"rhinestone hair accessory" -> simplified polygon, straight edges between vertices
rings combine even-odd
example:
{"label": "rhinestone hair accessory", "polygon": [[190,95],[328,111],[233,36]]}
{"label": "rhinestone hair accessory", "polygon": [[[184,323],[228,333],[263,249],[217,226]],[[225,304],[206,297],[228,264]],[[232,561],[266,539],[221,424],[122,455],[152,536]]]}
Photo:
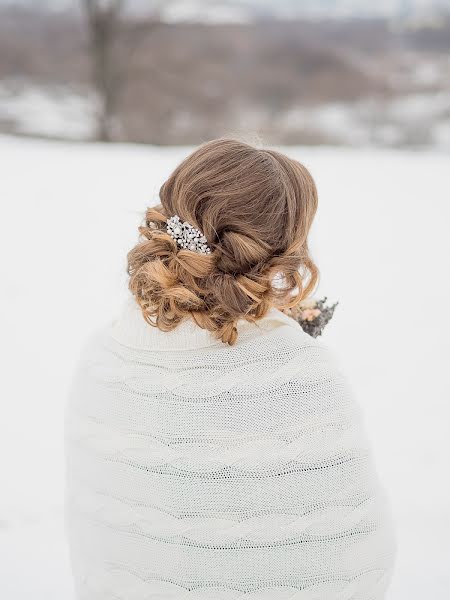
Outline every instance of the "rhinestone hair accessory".
{"label": "rhinestone hair accessory", "polygon": [[211,250],[207,244],[207,240],[201,231],[187,222],[182,222],[178,215],[175,215],[167,219],[167,232],[182,248],[203,254],[210,254]]}

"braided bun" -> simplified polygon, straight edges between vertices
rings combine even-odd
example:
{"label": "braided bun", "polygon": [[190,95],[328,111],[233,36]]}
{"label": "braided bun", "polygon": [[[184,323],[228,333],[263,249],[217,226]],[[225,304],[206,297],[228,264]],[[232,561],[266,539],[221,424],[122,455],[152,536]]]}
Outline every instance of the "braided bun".
{"label": "braided bun", "polygon": [[[293,307],[312,292],[319,273],[308,252],[307,237],[317,206],[317,194],[313,179],[304,166],[275,151],[259,149],[235,140],[220,139],[204,144],[180,164],[160,189],[161,204],[147,210],[144,225],[139,228],[141,240],[128,254],[129,287],[148,322],[164,331],[174,329],[183,319],[192,318],[201,327],[210,331],[225,343],[234,344],[237,338],[237,320],[242,319],[253,321],[262,318],[273,305],[281,309]],[[202,254],[179,247],[176,242],[166,231],[167,218],[176,214],[203,232],[211,249],[211,254]]]}

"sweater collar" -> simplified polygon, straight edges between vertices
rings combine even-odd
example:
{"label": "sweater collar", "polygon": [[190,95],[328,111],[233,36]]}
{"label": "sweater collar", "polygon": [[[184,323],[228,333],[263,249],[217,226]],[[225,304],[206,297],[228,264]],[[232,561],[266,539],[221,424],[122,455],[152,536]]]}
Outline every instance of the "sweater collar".
{"label": "sweater collar", "polygon": [[[119,318],[114,321],[111,326],[111,334],[114,339],[125,346],[148,350],[168,351],[198,349],[213,346],[222,346],[223,342],[219,340],[209,331],[201,328],[191,319],[183,321],[173,330],[166,332],[162,331],[146,322],[139,307],[134,298],[130,298],[124,306]],[[248,322],[244,319],[239,320],[237,324],[238,334],[238,343],[241,336],[254,336],[283,325],[299,327],[295,320],[275,308],[271,308],[266,315],[255,323]]]}

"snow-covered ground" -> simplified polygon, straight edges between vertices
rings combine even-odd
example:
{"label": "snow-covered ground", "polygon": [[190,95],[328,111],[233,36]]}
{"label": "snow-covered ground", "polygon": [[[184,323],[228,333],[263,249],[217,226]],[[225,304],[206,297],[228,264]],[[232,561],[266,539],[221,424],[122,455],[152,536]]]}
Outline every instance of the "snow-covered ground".
{"label": "snow-covered ground", "polygon": [[[299,139],[312,138],[328,140],[333,144],[353,147],[380,148],[411,147],[441,151],[450,151],[450,86],[445,86],[438,92],[430,87],[448,81],[450,76],[450,59],[438,59],[434,61],[419,60],[415,57],[407,67],[402,64],[403,70],[394,70],[392,77],[393,87],[401,80],[403,85],[422,85],[419,91],[401,94],[388,98],[367,97],[349,102],[329,102],[295,105],[275,116],[271,107],[242,107],[236,111],[235,122],[244,131],[251,129],[277,132],[283,135],[297,135]],[[95,139],[97,102],[95,96],[90,90],[71,86],[38,84],[23,78],[0,79],[0,131],[25,135],[64,139],[70,141],[86,141]],[[182,137],[189,134],[201,116],[182,111],[175,114],[169,128]]]}
{"label": "snow-covered ground", "polygon": [[20,134],[59,138],[70,140],[88,140],[93,137],[95,130],[95,116],[97,108],[94,95],[87,90],[75,89],[71,86],[57,85],[38,85],[21,78],[13,78],[0,81],[0,124],[3,128]]}
{"label": "snow-covered ground", "polygon": [[[126,296],[125,254],[134,242],[144,208],[156,200],[159,185],[189,149],[69,144],[0,137],[1,175],[0,256],[0,325],[2,354],[0,444],[0,597],[9,600],[69,600],[73,597],[62,522],[62,419],[67,388],[80,345],[92,329],[112,318]],[[319,294],[341,302],[323,340],[336,351],[362,404],[380,473],[391,496],[399,537],[398,563],[390,600],[448,600],[450,583],[449,396],[450,322],[449,241],[450,196],[449,157],[443,154],[308,148],[292,148],[287,151],[310,166],[320,191],[320,208],[312,237],[312,250],[322,272]]]}

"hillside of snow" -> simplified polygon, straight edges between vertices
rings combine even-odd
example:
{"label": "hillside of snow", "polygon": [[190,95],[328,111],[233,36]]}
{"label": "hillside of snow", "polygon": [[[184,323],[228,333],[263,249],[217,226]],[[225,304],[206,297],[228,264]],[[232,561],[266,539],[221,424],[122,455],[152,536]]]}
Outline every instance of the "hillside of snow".
{"label": "hillside of snow", "polygon": [[[0,267],[2,374],[0,378],[2,417],[0,424],[0,465],[2,476],[0,500],[0,597],[10,600],[69,600],[73,597],[62,519],[63,485],[62,422],[67,389],[80,346],[93,329],[114,317],[126,296],[125,255],[136,239],[136,230],[146,206],[156,202],[159,185],[190,149],[57,143],[0,137],[2,211],[0,221]],[[449,461],[449,378],[450,285],[448,276],[450,200],[449,158],[443,153],[296,148],[285,150],[309,166],[319,187],[320,207],[311,240],[312,252],[322,272],[318,294],[340,303],[323,339],[336,353],[363,408],[379,471],[391,498],[399,539],[399,555],[390,600],[447,600],[450,583],[450,489],[447,472]]]}

